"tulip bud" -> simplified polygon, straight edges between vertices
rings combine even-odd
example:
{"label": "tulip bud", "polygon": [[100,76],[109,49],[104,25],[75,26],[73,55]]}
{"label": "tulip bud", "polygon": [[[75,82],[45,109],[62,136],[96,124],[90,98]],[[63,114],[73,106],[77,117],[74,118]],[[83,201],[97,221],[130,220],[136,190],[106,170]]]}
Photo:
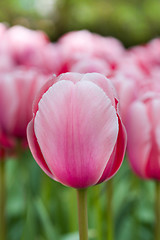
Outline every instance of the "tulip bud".
{"label": "tulip bud", "polygon": [[96,73],[83,74],[73,73],[65,73],[49,82],[43,88],[35,101],[33,109],[33,118],[28,126],[27,133],[29,146],[35,159],[44,172],[57,181],[65,185],[77,188],[84,188],[107,180],[113,176],[118,170],[122,162],[125,150],[126,142],[126,132],[118,112],[118,107],[114,89],[111,82],[103,75]]}

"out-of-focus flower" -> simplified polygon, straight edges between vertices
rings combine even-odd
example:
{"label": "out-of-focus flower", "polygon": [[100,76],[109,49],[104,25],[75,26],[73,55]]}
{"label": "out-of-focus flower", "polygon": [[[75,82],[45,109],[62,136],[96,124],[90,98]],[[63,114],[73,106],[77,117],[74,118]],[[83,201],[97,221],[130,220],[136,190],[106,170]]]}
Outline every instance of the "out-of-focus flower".
{"label": "out-of-focus flower", "polygon": [[31,69],[30,70],[22,68],[18,68],[5,72],[0,72],[0,144],[5,147],[12,147],[16,142],[12,140],[18,139],[25,140],[26,138],[26,128],[28,123],[32,117],[32,103],[36,93],[38,92],[40,88],[45,82],[48,78],[48,76],[43,75],[36,71]]}
{"label": "out-of-focus flower", "polygon": [[122,44],[117,39],[110,37],[103,37],[97,34],[93,33],[90,32],[86,30],[81,30],[83,31],[76,31],[68,33],[61,37],[58,42],[62,51],[63,56],[64,64],[62,71],[66,72],[67,71],[69,70],[72,65],[73,64],[78,61],[81,60],[91,57],[99,58],[106,61],[110,66],[111,69],[116,70],[119,59],[124,53],[124,48]]}
{"label": "out-of-focus flower", "polygon": [[160,113],[160,94],[153,92],[148,92],[140,99],[132,103],[129,109],[127,116],[125,125],[127,130],[128,138],[128,145],[127,149],[129,160],[133,169],[140,177],[144,178],[160,180],[160,159],[159,161],[160,155],[160,123],[159,119]]}
{"label": "out-of-focus flower", "polygon": [[15,67],[14,61],[13,60],[10,55],[11,54],[6,54],[2,53],[4,54],[0,54],[0,72],[7,71],[9,71]]}
{"label": "out-of-focus flower", "polygon": [[13,26],[6,31],[3,37],[0,48],[0,51],[11,54],[12,57],[15,63],[19,65],[28,65],[31,61],[32,63],[32,58],[37,51],[39,51],[45,46],[49,43],[48,36],[47,38],[46,34],[40,31],[31,30],[21,26]]}
{"label": "out-of-focus flower", "polygon": [[118,73],[110,79],[112,80],[112,81],[117,91],[118,97],[120,101],[120,105],[119,107],[121,116],[124,123],[125,125],[126,116],[128,109],[130,105],[137,97],[136,81],[135,81],[131,78],[119,73],[119,74]]}
{"label": "out-of-focus flower", "polygon": [[75,73],[66,73],[48,82],[42,89],[35,101],[33,109],[33,118],[28,126],[27,133],[29,145],[34,158],[45,173],[55,180],[61,182],[62,184],[76,188],[84,188],[107,180],[113,176],[118,170],[122,162],[125,150],[126,142],[126,133],[118,113],[118,103],[115,97],[115,92],[111,82],[103,75],[96,73],[81,74]]}
{"label": "out-of-focus flower", "polygon": [[150,61],[150,65],[153,66],[160,66],[160,38],[156,38],[152,40],[148,43],[147,47],[148,45],[148,50],[149,56],[148,60]]}
{"label": "out-of-focus flower", "polygon": [[58,44],[49,43],[37,51],[35,51],[30,60],[30,62],[27,62],[25,65],[33,67],[33,66],[42,71],[46,74],[54,74],[58,75],[61,71],[61,70],[63,63],[62,53],[61,52]]}
{"label": "out-of-focus flower", "polygon": [[[160,68],[156,65],[150,65],[148,58],[146,60],[142,52],[144,51],[145,47],[144,46],[141,50],[141,47],[136,47],[129,51],[124,54],[123,58],[122,58],[117,70],[112,73],[111,71],[111,74],[110,79],[111,79],[117,91],[118,96],[120,101],[120,110],[122,119],[125,125],[125,120],[127,112],[131,103],[145,94],[145,93],[150,92],[160,92],[160,86],[159,82],[160,76]],[[149,62],[145,64],[144,60],[142,62],[143,56],[146,62],[148,61]],[[148,49],[146,46],[146,51],[147,53]]]}
{"label": "out-of-focus flower", "polygon": [[102,59],[96,58],[90,58],[92,57],[88,58],[82,59],[71,66],[70,70],[71,72],[86,73],[91,73],[95,72],[103,74],[106,76],[107,76],[111,74],[111,70],[109,64],[107,64],[107,62]]}

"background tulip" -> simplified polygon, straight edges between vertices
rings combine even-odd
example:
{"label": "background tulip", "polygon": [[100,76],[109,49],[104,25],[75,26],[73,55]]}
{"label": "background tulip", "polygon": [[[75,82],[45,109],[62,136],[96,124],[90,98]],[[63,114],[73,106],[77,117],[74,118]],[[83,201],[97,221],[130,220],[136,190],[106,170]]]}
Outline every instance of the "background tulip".
{"label": "background tulip", "polygon": [[160,235],[160,207],[159,209],[160,203],[160,166],[159,162],[160,152],[160,123],[159,119],[160,111],[160,94],[155,92],[148,92],[140,99],[132,103],[129,109],[126,120],[126,125],[128,137],[128,145],[127,149],[129,161],[135,173],[142,178],[147,179],[152,179],[156,181],[155,212],[156,219],[155,226],[155,239],[158,240]]}
{"label": "background tulip", "polygon": [[104,74],[106,76],[110,75],[111,69],[110,70],[110,65],[105,61],[102,59],[91,57],[93,58],[89,57],[91,58],[85,58],[78,61],[73,64],[70,69],[71,72],[86,73],[92,73],[94,72]]}
{"label": "background tulip", "polygon": [[83,31],[75,31],[68,33],[64,35],[59,39],[58,44],[61,49],[63,58],[63,63],[62,72],[66,72],[70,70],[72,66],[75,62],[88,58],[98,58],[105,61],[107,65],[109,65],[111,70],[113,70],[117,68],[118,62],[120,57],[123,56],[124,52],[124,48],[120,41],[114,38],[110,37],[103,37],[97,34],[92,33],[86,30],[81,30]]}
{"label": "background tulip", "polygon": [[16,68],[15,70],[11,70],[7,72],[0,73],[0,144],[5,147],[6,146],[13,145],[13,140],[19,139],[24,140],[26,139],[26,128],[28,123],[32,117],[32,105],[34,97],[40,88],[45,82],[48,77],[34,70],[30,69],[30,70],[23,68]]}
{"label": "background tulip", "polygon": [[145,178],[149,178],[153,179],[160,180],[159,154],[160,147],[159,140],[159,134],[160,126],[159,122],[160,100],[160,95],[155,93],[148,93],[141,99],[136,101],[130,106],[127,118],[126,126],[127,130],[128,138],[128,145],[127,149],[128,155],[131,165],[136,173],[141,177]]}
{"label": "background tulip", "polygon": [[27,65],[31,63],[33,58],[37,51],[39,51],[49,43],[49,40],[46,34],[41,31],[37,31],[31,30],[22,26],[17,25],[10,28],[4,32],[2,37],[1,39],[0,52],[9,53],[12,57],[16,65]]}

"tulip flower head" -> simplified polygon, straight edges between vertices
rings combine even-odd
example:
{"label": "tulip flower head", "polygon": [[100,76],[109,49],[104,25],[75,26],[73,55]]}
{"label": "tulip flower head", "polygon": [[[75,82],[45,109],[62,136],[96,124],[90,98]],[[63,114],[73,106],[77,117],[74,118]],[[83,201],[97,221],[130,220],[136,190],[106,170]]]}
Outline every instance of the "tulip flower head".
{"label": "tulip flower head", "polygon": [[130,105],[125,126],[126,126],[128,138],[128,145],[127,149],[129,160],[131,164],[132,168],[136,174],[143,178],[150,179],[160,180],[160,166],[159,162],[160,154],[160,124],[159,120],[160,112],[160,97],[159,93],[147,92],[141,99],[137,100]]}
{"label": "tulip flower head", "polygon": [[89,32],[90,31],[84,30],[80,30],[82,31],[75,31],[65,34],[59,39],[58,44],[62,51],[62,56],[64,63],[64,67],[63,65],[62,71],[65,72],[65,70],[70,70],[72,66],[72,64],[74,64],[78,61],[88,58],[98,58],[102,60],[106,61],[107,65],[109,65],[112,70],[116,69],[119,61],[118,61],[123,55],[125,51],[123,46],[120,41],[115,38],[111,37],[103,37],[97,34]]}
{"label": "tulip flower head", "polygon": [[104,181],[112,177],[118,170],[122,162],[125,150],[126,142],[126,135],[125,130],[118,113],[117,107],[117,100],[115,96],[115,92],[111,82],[103,75],[96,73],[81,74],[77,73],[66,73],[55,77],[42,88],[40,93],[35,100],[33,108],[33,118],[29,124],[27,130],[27,135],[30,149],[35,159],[39,165],[44,171],[48,175],[55,180],[65,185],[77,188],[84,188]]}
{"label": "tulip flower head", "polygon": [[6,31],[2,40],[1,47],[7,53],[11,54],[15,64],[20,65],[30,65],[31,62],[32,64],[32,57],[34,57],[35,53],[39,51],[49,43],[49,40],[46,34],[40,31],[31,30],[27,28],[20,26],[17,25],[10,28]]}
{"label": "tulip flower head", "polygon": [[35,95],[46,81],[48,77],[32,69],[29,70],[24,68],[16,68],[7,72],[2,72],[0,75],[0,145],[9,148],[14,146],[16,139],[18,139],[26,141],[26,128],[28,123],[32,117],[32,105]]}

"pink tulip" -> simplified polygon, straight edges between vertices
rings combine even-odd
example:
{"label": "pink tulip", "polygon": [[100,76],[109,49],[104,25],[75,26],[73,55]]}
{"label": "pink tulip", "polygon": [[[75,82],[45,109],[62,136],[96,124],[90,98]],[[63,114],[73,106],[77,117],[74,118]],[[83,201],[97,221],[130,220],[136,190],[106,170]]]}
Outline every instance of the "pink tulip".
{"label": "pink tulip", "polygon": [[2,53],[2,55],[0,52],[0,72],[7,71],[9,71],[15,67],[15,64],[11,56],[9,55],[11,54],[6,54]]}
{"label": "pink tulip", "polygon": [[152,40],[148,43],[148,46],[149,60],[151,65],[152,66],[160,66],[160,38],[156,38]]}
{"label": "pink tulip", "polygon": [[137,95],[137,86],[136,81],[135,81],[130,77],[128,77],[124,75],[119,73],[112,77],[111,79],[117,91],[118,97],[120,101],[120,106],[119,106],[121,117],[123,121],[124,125],[126,120],[126,115],[129,107],[132,102],[136,99]]}
{"label": "pink tulip", "polygon": [[160,38],[158,38],[151,40],[151,41],[144,45],[137,46],[130,48],[127,52],[129,56],[135,60],[135,64],[139,66],[139,67],[143,72],[144,74],[149,75],[150,75],[150,71],[152,71],[152,68],[156,67],[157,65],[159,68],[160,64]]}
{"label": "pink tulip", "polygon": [[[138,56],[134,56],[130,53],[126,53],[126,55],[122,58],[122,62],[120,63],[119,67],[120,68],[113,72],[113,73],[110,77],[117,91],[118,96],[120,101],[120,113],[124,124],[125,124],[125,120],[126,118],[127,112],[131,103],[142,96],[146,93],[150,91],[156,92],[160,92],[160,86],[159,82],[160,76],[160,70],[158,66],[153,66],[145,65],[148,70],[144,71],[145,68],[140,67],[139,62],[136,58],[140,58]],[[140,48],[136,48],[138,49],[134,49],[135,52],[140,50]]]}
{"label": "pink tulip", "polygon": [[11,54],[12,57],[16,64],[21,65],[28,65],[31,61],[32,63],[32,58],[37,51],[39,51],[49,43],[49,42],[48,38],[44,32],[31,30],[21,26],[13,26],[6,31],[4,35],[3,40],[1,44],[1,49],[5,52]]}
{"label": "pink tulip", "polygon": [[121,73],[128,77],[130,77],[136,79],[141,79],[149,75],[150,70],[148,66],[148,69],[146,63],[145,65],[147,69],[145,71],[141,66],[139,58],[136,54],[131,51],[126,51],[122,58],[119,59],[119,63],[117,71],[116,71],[118,74]]}
{"label": "pink tulip", "polygon": [[107,64],[107,62],[102,59],[97,58],[93,58],[89,57],[91,58],[86,58],[82,59],[71,66],[70,69],[71,72],[86,73],[91,73],[95,72],[103,74],[106,76],[110,75],[111,74],[111,70],[109,64]]}
{"label": "pink tulip", "polygon": [[91,58],[97,58],[101,59],[105,61],[109,64],[111,69],[115,69],[117,66],[119,58],[124,54],[124,48],[122,44],[117,39],[110,37],[103,37],[97,34],[93,33],[90,32],[86,30],[81,30],[83,31],[76,31],[68,33],[63,36],[59,39],[58,43],[61,49],[63,56],[64,65],[61,72],[65,72],[69,70],[73,64],[79,61],[90,57]]}
{"label": "pink tulip", "polygon": [[160,180],[160,166],[159,162],[160,150],[160,123],[159,119],[160,113],[160,94],[158,93],[148,92],[140,99],[132,103],[129,109],[127,117],[126,126],[128,137],[128,150],[127,148],[129,160],[133,169],[139,176],[143,178]]}
{"label": "pink tulip", "polygon": [[36,161],[46,174],[55,180],[65,185],[77,188],[84,188],[107,180],[113,176],[118,170],[122,162],[125,150],[126,142],[126,135],[124,127],[117,110],[118,105],[113,86],[109,80],[103,75],[96,73],[81,74],[75,73],[66,73],[54,78],[46,84],[36,98],[33,108],[33,118],[28,126],[27,131],[29,146]]}
{"label": "pink tulip", "polygon": [[61,71],[62,63],[63,65],[62,58],[62,54],[59,48],[59,46],[58,44],[48,43],[43,47],[38,50],[39,51],[34,51],[33,55],[32,53],[32,59],[31,57],[30,61],[26,62],[25,65],[37,68],[47,74],[54,74],[58,75]]}
{"label": "pink tulip", "polygon": [[142,46],[136,46],[129,49],[128,52],[127,52],[131,59],[133,59],[134,62],[135,60],[135,65],[139,67],[139,71],[140,70],[144,73],[142,74],[148,75],[150,74],[151,62],[151,57],[148,47],[147,43],[146,45]]}
{"label": "pink tulip", "polygon": [[29,70],[22,68],[15,68],[17,69],[6,72],[0,73],[0,144],[5,147],[12,147],[15,143],[15,139],[22,139],[22,140],[26,139],[26,128],[28,123],[32,117],[32,103],[35,95],[40,88],[45,82],[48,77],[39,73],[34,70]]}

